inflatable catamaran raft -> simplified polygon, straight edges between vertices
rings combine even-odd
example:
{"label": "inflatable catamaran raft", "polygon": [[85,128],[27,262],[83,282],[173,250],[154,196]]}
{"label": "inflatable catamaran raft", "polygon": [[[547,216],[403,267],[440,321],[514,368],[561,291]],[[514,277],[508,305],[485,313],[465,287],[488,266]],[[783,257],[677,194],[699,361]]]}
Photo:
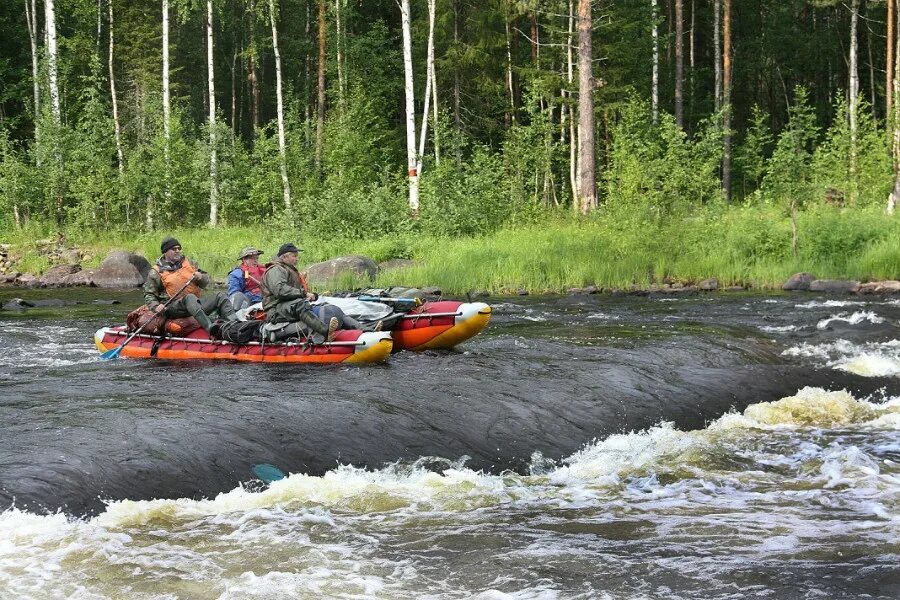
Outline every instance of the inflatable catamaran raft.
{"label": "inflatable catamaran raft", "polygon": [[[334,341],[318,344],[303,340],[285,343],[270,343],[255,341],[242,344],[210,339],[207,333],[201,329],[174,334],[154,335],[139,333],[118,352],[122,358],[155,358],[172,360],[219,359],[273,363],[371,363],[385,361],[392,351],[407,350],[448,349],[474,336],[486,327],[491,317],[491,306],[481,302],[462,302],[449,300],[427,301],[418,305],[395,302],[391,299],[367,298],[364,302],[357,298],[322,297],[320,301],[337,305],[352,317],[384,320],[385,330],[380,332],[363,332],[356,330],[338,330]],[[125,326],[100,328],[95,335],[95,342],[100,353],[108,352],[122,345],[131,333]]]}

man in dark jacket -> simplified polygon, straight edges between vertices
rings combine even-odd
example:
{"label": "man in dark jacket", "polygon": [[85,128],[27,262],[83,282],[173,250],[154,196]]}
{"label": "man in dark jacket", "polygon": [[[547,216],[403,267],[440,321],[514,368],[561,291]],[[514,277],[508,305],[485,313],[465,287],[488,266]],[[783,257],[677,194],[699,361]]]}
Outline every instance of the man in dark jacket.
{"label": "man in dark jacket", "polygon": [[[211,329],[213,323],[208,315],[215,312],[222,318],[228,321],[238,320],[233,307],[225,294],[218,292],[202,296],[202,290],[209,285],[210,279],[208,274],[200,270],[196,263],[183,255],[180,243],[174,237],[167,237],[162,241],[161,248],[162,254],[153,266],[143,287],[146,305],[156,313],[164,311],[167,318],[181,318],[193,316],[208,333]],[[177,298],[164,308],[165,303],[172,297]]]}
{"label": "man in dark jacket", "polygon": [[296,268],[299,256],[299,250],[292,242],[281,245],[274,261],[267,269],[261,282],[263,305],[267,321],[274,324],[289,323],[295,326],[283,328],[286,336],[296,335],[300,333],[300,325],[329,341],[333,340],[335,332],[341,324],[336,317],[329,318],[327,323],[319,317],[315,311],[321,307],[314,307],[309,303],[316,300],[317,295],[308,292],[305,282]]}

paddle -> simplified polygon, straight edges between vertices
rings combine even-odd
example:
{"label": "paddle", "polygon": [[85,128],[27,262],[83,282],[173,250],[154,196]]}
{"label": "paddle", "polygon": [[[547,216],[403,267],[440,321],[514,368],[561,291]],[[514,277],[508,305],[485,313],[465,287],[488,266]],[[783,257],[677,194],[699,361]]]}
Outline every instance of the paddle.
{"label": "paddle", "polygon": [[413,303],[417,305],[421,304],[423,302],[418,298],[401,298],[383,297],[375,296],[361,295],[356,298],[361,301],[391,303],[404,302]]}
{"label": "paddle", "polygon": [[[117,359],[123,348],[151,322],[156,319],[156,314],[134,332],[128,336],[124,342],[119,346],[111,350],[109,350],[100,355],[102,360],[112,360]],[[171,298],[163,304],[163,310],[158,312],[163,312],[193,281],[193,279],[189,279]]]}
{"label": "paddle", "polygon": [[251,471],[261,480],[267,484],[277,481],[286,477],[285,473],[271,464],[263,463],[259,464],[253,465]]}

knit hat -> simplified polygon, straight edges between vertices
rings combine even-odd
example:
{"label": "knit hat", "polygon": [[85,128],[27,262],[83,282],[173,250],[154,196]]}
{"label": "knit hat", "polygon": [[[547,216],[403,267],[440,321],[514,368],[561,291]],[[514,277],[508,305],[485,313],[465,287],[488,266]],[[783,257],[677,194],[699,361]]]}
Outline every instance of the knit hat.
{"label": "knit hat", "polygon": [[263,252],[253,247],[245,247],[241,252],[238,258],[239,260],[243,259],[247,257],[256,256],[263,254]]}
{"label": "knit hat", "polygon": [[291,252],[298,253],[301,251],[292,243],[285,243],[279,247],[277,254],[278,258],[285,254]]}
{"label": "knit hat", "polygon": [[175,238],[170,236],[164,239],[161,244],[161,252],[164,254],[170,249],[176,246],[181,246],[180,242]]}

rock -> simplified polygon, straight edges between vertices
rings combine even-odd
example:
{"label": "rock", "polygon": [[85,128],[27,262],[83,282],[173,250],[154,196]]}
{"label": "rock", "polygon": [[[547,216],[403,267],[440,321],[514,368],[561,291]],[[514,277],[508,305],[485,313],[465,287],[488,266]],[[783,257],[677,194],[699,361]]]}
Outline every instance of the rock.
{"label": "rock", "polygon": [[490,293],[486,290],[482,289],[478,289],[473,291],[472,291],[470,295],[473,298],[486,298],[490,296]]}
{"label": "rock", "polygon": [[700,282],[697,287],[701,290],[706,291],[714,291],[718,289],[719,283],[717,278],[708,278],[710,279],[705,279]]}
{"label": "rock", "polygon": [[810,284],[816,279],[814,275],[806,272],[800,272],[791,276],[787,282],[783,284],[782,289],[788,291],[808,291],[810,288]]}
{"label": "rock", "polygon": [[53,267],[41,276],[40,280],[41,284],[50,287],[60,287],[70,285],[67,281],[67,277],[81,271],[80,265],[64,264]]}
{"label": "rock", "polygon": [[742,292],[746,290],[745,286],[735,285],[733,286],[729,286],[725,288],[724,287],[724,291],[729,292]]}
{"label": "rock", "polygon": [[862,295],[873,294],[881,294],[900,293],[900,281],[892,280],[883,281],[869,282],[859,286],[857,293]]}
{"label": "rock", "polygon": [[[91,284],[104,288],[128,288],[137,287],[143,284],[149,271],[149,264],[143,257],[121,250],[112,250],[104,259],[98,269],[94,270],[91,276]],[[146,266],[146,272],[141,272],[142,266]]]}
{"label": "rock", "polygon": [[406,259],[394,258],[396,259],[391,259],[378,264],[378,268],[381,272],[412,267],[419,265],[416,261]]}
{"label": "rock", "polygon": [[91,302],[97,305],[117,305],[122,303],[118,300],[110,299],[96,299]]}
{"label": "rock", "polygon": [[96,285],[93,281],[95,270],[91,269],[92,270],[82,270],[65,277],[63,285],[68,286],[83,286],[96,287]]}
{"label": "rock", "polygon": [[77,301],[69,300],[65,300],[57,298],[50,298],[48,299],[44,299],[36,300],[32,301],[32,305],[36,307],[56,307],[76,305],[80,303]]}
{"label": "rock", "polygon": [[16,284],[28,287],[40,287],[40,282],[38,277],[29,273],[25,273],[16,278]]}
{"label": "rock", "polygon": [[339,257],[326,261],[309,265],[306,269],[310,281],[325,282],[332,280],[345,273],[350,273],[356,276],[363,276],[370,279],[374,278],[378,271],[378,265],[371,259],[367,257],[358,255],[352,255]]}
{"label": "rock", "polygon": [[20,298],[13,298],[1,306],[5,310],[21,310],[27,308],[33,307],[35,305],[30,302]]}
{"label": "rock", "polygon": [[675,282],[670,285],[671,289],[676,290],[684,289],[685,286],[680,282]]}
{"label": "rock", "polygon": [[435,296],[441,296],[442,292],[441,288],[433,286],[427,287],[422,288],[422,292],[426,295]]}
{"label": "rock", "polygon": [[852,293],[857,291],[860,285],[858,281],[840,280],[814,280],[809,286],[809,291],[814,292],[839,293]]}
{"label": "rock", "polygon": [[517,288],[516,294],[519,296],[525,296],[529,295],[529,291],[523,288],[519,288],[518,290]]}
{"label": "rock", "polygon": [[74,248],[72,249],[67,249],[62,251],[59,258],[59,263],[66,265],[78,265],[81,261],[81,254],[79,250]]}
{"label": "rock", "polygon": [[0,284],[13,284],[21,274],[17,272],[12,272],[0,275]]}

